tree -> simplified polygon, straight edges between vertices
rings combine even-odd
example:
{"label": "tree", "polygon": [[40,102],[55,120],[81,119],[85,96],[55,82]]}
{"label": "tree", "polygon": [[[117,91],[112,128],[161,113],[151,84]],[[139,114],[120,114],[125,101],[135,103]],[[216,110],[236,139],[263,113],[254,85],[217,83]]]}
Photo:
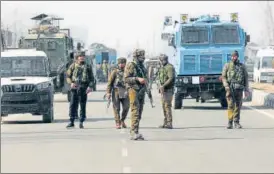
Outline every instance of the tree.
{"label": "tree", "polygon": [[258,3],[260,3],[264,14],[263,19],[265,24],[264,27],[266,36],[265,37],[264,41],[266,45],[274,45],[274,2],[272,1],[265,1],[261,2]]}

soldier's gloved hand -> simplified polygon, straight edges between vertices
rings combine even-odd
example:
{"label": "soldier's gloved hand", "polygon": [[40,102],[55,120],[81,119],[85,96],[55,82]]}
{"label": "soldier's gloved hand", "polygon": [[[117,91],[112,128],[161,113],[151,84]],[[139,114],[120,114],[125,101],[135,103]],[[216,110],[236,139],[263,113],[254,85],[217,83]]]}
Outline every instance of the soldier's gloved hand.
{"label": "soldier's gloved hand", "polygon": [[162,93],[164,92],[164,87],[162,86],[161,85],[159,89],[161,94]]}
{"label": "soldier's gloved hand", "polygon": [[109,93],[107,93],[106,96],[107,99],[110,99],[111,98],[111,94]]}
{"label": "soldier's gloved hand", "polygon": [[86,91],[87,94],[89,94],[92,90],[89,86]]}
{"label": "soldier's gloved hand", "polygon": [[250,96],[250,92],[248,91],[244,91],[245,97],[246,98]]}
{"label": "soldier's gloved hand", "polygon": [[143,78],[137,78],[140,83],[141,84],[145,84],[146,82],[147,81]]}
{"label": "soldier's gloved hand", "polygon": [[75,89],[77,86],[75,83],[71,83],[71,89]]}

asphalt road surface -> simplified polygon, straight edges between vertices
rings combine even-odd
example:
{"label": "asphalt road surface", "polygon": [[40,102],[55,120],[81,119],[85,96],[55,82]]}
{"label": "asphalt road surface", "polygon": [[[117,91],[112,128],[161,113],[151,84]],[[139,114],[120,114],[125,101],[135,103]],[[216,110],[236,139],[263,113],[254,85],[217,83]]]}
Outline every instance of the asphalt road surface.
{"label": "asphalt road surface", "polygon": [[[197,103],[193,100],[185,100],[183,110],[174,110],[174,130],[165,130],[157,128],[162,122],[163,117],[158,94],[154,91],[154,98],[156,102],[156,108],[152,109],[147,100],[144,110],[140,131],[145,137],[146,141],[129,141],[129,129],[115,130],[112,108],[106,109],[106,102],[102,99],[104,92],[105,84],[98,87],[100,91],[90,94],[87,109],[88,118],[84,125],[86,129],[79,129],[77,122],[74,129],[69,130],[65,128],[68,122],[68,103],[64,95],[56,94],[55,99],[55,122],[50,124],[42,124],[40,116],[22,115],[14,115],[4,118],[4,122],[1,126],[1,172],[71,172],[91,172],[133,173],[140,172],[159,172],[163,173],[180,172],[238,172],[255,173],[274,172],[274,111],[255,106],[249,106],[242,109],[241,122],[244,128],[240,130],[235,129],[229,130],[225,129],[227,122],[226,111],[220,108],[220,104],[214,101],[209,101],[203,104]],[[127,122],[128,126],[130,122],[128,118]]]}

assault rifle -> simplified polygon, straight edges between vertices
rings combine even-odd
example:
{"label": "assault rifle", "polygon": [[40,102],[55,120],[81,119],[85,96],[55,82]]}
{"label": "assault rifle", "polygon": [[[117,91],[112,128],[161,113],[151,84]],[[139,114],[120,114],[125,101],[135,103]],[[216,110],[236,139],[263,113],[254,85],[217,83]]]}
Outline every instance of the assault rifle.
{"label": "assault rifle", "polygon": [[233,83],[229,82],[228,84],[229,84],[230,93],[231,95],[233,104],[237,104],[236,103],[235,91],[234,88]]}
{"label": "assault rifle", "polygon": [[[111,98],[108,98],[107,109],[109,108],[111,102]],[[106,95],[107,95],[106,93],[103,97],[104,100],[106,100]]]}
{"label": "assault rifle", "polygon": [[155,107],[153,99],[151,92],[151,88],[150,90],[149,86],[147,82],[147,77],[146,79],[144,74],[142,70],[137,66],[140,70],[141,74],[142,72],[142,76],[144,79],[145,77],[146,83],[143,85],[145,85],[144,89],[147,94],[151,104],[151,107],[154,108]]}

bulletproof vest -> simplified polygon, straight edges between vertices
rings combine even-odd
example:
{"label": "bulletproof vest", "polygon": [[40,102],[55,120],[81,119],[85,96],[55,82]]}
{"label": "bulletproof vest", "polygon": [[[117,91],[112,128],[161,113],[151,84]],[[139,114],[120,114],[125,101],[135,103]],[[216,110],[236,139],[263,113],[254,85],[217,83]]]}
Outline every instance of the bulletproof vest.
{"label": "bulletproof vest", "polygon": [[88,72],[87,70],[88,68],[86,64],[80,65],[76,63],[75,62],[73,67],[72,81],[73,81],[77,83],[88,83]]}
{"label": "bulletproof vest", "polygon": [[245,80],[245,76],[243,64],[239,62],[238,61],[235,65],[233,62],[230,62],[228,66],[227,79],[229,83],[233,83],[237,84],[244,85]]}
{"label": "bulletproof vest", "polygon": [[124,89],[125,86],[123,78],[124,76],[124,71],[117,68],[116,70],[115,68],[116,74],[116,75],[114,83],[114,87],[118,87],[116,88],[123,87]]}
{"label": "bulletproof vest", "polygon": [[[163,85],[168,79],[168,73],[167,69],[172,67],[169,67],[172,65],[168,64],[165,66],[160,68],[158,72],[159,74],[159,80],[161,85]],[[174,76],[175,77],[175,73],[174,68],[172,68],[173,72],[173,78]],[[172,86],[175,82],[175,78],[174,77],[173,81]]]}

